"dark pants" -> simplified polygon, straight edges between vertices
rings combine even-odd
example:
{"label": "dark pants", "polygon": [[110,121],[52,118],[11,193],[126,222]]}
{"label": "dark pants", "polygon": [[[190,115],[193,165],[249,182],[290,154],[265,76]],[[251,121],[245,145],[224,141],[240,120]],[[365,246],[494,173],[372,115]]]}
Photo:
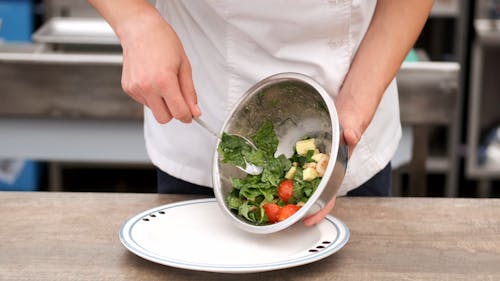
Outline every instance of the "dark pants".
{"label": "dark pants", "polygon": [[392,170],[390,162],[386,167],[379,172],[366,182],[357,188],[352,190],[347,193],[347,196],[391,196],[392,192]]}
{"label": "dark pants", "polygon": [[[392,177],[391,173],[392,169],[390,163],[385,168],[359,187],[347,193],[348,196],[390,196],[392,188]],[[213,189],[190,183],[174,177],[158,169],[158,193],[179,194],[197,194],[214,196]]]}
{"label": "dark pants", "polygon": [[214,197],[213,189],[204,186],[196,185],[174,177],[158,169],[157,170],[157,187],[158,193],[171,194],[193,194],[210,195]]}

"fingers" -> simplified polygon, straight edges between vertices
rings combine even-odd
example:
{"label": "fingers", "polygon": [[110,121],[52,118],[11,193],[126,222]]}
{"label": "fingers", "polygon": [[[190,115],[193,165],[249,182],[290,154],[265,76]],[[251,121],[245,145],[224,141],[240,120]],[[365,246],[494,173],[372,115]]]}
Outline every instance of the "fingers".
{"label": "fingers", "polygon": [[344,135],[343,133],[345,143],[349,146],[354,146],[358,143],[360,138],[358,133],[352,129],[350,128],[346,128],[344,131]]}
{"label": "fingers", "polygon": [[172,117],[186,123],[192,122],[192,116],[197,117],[201,115],[201,111],[197,104],[197,97],[192,78],[191,67],[188,60],[186,58],[181,65],[177,76],[173,75],[168,76],[165,80],[165,83],[160,91],[163,91],[163,98]]}
{"label": "fingers", "polygon": [[138,102],[148,107],[152,112],[155,118],[159,123],[164,124],[169,122],[174,118],[186,123],[191,122],[193,116],[199,116],[201,113],[196,103],[197,101],[196,95],[191,77],[183,78],[184,92],[181,87],[176,75],[172,74],[167,76],[154,82],[130,83],[122,83],[125,91],[131,97]]}
{"label": "fingers", "polygon": [[179,74],[178,78],[181,91],[188,106],[192,115],[193,116],[197,117],[201,115],[201,111],[197,104],[197,97],[192,77],[191,67],[188,61],[189,60],[185,60],[180,67]]}
{"label": "fingers", "polygon": [[135,82],[131,82],[131,79],[124,75],[123,74],[122,79],[122,87],[125,92],[132,98],[136,101],[148,107],[152,112],[155,118],[159,123],[163,124],[167,123],[171,120],[173,116],[162,97],[159,95],[154,94],[155,92],[154,88],[152,87],[153,83],[145,83],[143,80],[141,83]]}
{"label": "fingers", "polygon": [[162,98],[157,96],[153,96],[144,104],[149,107],[158,123],[162,124],[166,124],[167,123],[173,118],[172,114],[167,106],[165,102]]}
{"label": "fingers", "polygon": [[170,74],[165,77],[164,81],[160,81],[160,89],[158,89],[161,93],[163,98],[167,105],[167,106],[171,113],[173,118],[177,119],[185,123],[191,122],[193,116],[181,90],[179,83],[178,78],[175,74]]}
{"label": "fingers", "polygon": [[354,130],[350,128],[345,128],[343,132],[343,140],[348,147],[349,148],[348,153],[349,153],[348,157],[350,158],[351,155],[355,147],[359,141],[360,139],[359,133],[358,133]]}
{"label": "fingers", "polygon": [[322,209],[315,213],[305,218],[303,221],[306,226],[312,226],[323,220],[326,215],[328,215],[333,208],[335,204],[336,200],[336,196],[334,196]]}
{"label": "fingers", "polygon": [[148,104],[147,103],[146,101],[142,96],[130,93],[129,96],[139,103],[140,103],[144,105]]}
{"label": "fingers", "polygon": [[369,123],[365,122],[365,118],[363,117],[367,114],[363,112],[364,107],[355,100],[352,95],[351,96],[347,90],[347,92],[339,93],[335,100],[335,104],[337,108],[338,115],[341,127],[343,128],[341,142],[348,146],[349,158],[353,152],[356,146],[361,139],[363,133]]}

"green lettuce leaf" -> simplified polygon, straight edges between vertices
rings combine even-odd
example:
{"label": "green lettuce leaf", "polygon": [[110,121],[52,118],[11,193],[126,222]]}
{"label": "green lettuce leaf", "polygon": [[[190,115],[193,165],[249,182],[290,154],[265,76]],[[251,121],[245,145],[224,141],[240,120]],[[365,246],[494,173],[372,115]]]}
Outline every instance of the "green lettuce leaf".
{"label": "green lettuce leaf", "polygon": [[226,134],[228,133],[223,133],[220,144],[217,149],[223,158],[221,162],[235,165],[241,167],[246,167],[245,161],[244,154],[252,151],[252,147],[242,138],[238,136],[232,135]]}
{"label": "green lettuce leaf", "polygon": [[278,146],[279,141],[274,130],[273,125],[271,121],[265,121],[260,127],[252,138],[253,141],[256,147],[264,152],[267,156],[273,157],[275,152]]}

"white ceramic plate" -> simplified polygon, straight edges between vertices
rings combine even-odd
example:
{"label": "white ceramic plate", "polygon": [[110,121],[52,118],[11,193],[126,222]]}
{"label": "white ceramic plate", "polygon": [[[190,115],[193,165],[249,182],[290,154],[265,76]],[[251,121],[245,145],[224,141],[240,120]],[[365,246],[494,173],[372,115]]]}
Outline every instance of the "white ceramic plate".
{"label": "white ceramic plate", "polygon": [[331,216],[327,216],[325,220],[313,227],[305,227],[302,223],[298,223],[282,231],[271,234],[254,234],[243,231],[233,225],[221,211],[214,198],[179,202],[162,206],[148,210],[137,215],[125,222],[120,231],[120,240],[127,249],[139,256],[151,261],[170,266],[194,270],[217,272],[236,273],[255,272],[281,269],[310,263],[324,258],[336,252],[346,244],[349,238],[349,230],[343,222]]}

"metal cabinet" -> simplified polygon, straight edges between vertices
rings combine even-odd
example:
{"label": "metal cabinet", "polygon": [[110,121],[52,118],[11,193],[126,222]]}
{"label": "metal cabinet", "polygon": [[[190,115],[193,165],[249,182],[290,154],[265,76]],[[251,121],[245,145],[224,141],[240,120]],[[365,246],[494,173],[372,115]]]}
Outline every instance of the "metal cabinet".
{"label": "metal cabinet", "polygon": [[[409,196],[424,196],[428,195],[427,184],[427,173],[434,172],[444,174],[446,178],[444,196],[453,197],[457,195],[458,177],[458,159],[457,150],[460,125],[460,111],[459,84],[458,79],[461,67],[455,62],[414,62],[412,63],[404,63],[398,74],[398,82],[400,105],[401,121],[403,125],[410,126],[413,131],[413,140],[412,159],[408,165],[399,170],[395,170],[395,188],[400,188],[398,181],[401,173],[409,174]],[[432,155],[430,147],[430,131],[438,126],[448,128],[448,137],[444,140],[446,151],[440,156]]]}
{"label": "metal cabinet", "polygon": [[489,195],[490,191],[490,181],[496,179],[500,179],[500,162],[492,161],[495,159],[487,159],[483,162],[479,161],[479,149],[482,144],[482,141],[487,131],[500,126],[500,82],[499,78],[500,60],[500,20],[478,19],[474,21],[474,27],[476,32],[476,36],[472,46],[471,68],[470,77],[470,101],[468,105],[469,116],[468,123],[467,141],[468,143],[466,173],[468,177],[479,180],[479,196],[485,197]]}

